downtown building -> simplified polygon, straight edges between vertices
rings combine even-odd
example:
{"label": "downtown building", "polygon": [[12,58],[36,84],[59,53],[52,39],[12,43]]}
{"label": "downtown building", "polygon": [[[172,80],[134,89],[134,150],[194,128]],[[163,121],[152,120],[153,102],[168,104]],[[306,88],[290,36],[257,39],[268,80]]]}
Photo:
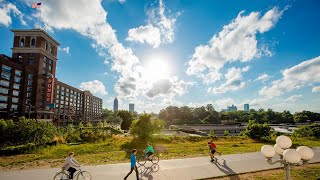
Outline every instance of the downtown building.
{"label": "downtown building", "polygon": [[56,76],[56,70],[57,56],[59,43],[47,33],[40,29],[31,29],[29,30],[11,30],[14,34],[12,53],[12,58],[0,53],[0,69],[1,73],[0,86],[0,118],[7,119],[16,119],[22,116],[39,120],[49,121],[60,126],[64,126],[70,123],[78,124],[80,122],[84,123],[89,122],[96,124],[97,122],[102,121],[101,110],[102,112],[102,99],[94,96],[88,91],[82,91],[57,80]]}

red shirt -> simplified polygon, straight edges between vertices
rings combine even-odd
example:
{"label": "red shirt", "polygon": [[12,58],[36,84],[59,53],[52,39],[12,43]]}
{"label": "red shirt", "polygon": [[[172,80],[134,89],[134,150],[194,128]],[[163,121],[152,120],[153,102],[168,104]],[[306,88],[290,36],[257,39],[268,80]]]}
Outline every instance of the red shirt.
{"label": "red shirt", "polygon": [[213,143],[211,142],[207,145],[209,145],[210,149],[216,149],[216,145]]}

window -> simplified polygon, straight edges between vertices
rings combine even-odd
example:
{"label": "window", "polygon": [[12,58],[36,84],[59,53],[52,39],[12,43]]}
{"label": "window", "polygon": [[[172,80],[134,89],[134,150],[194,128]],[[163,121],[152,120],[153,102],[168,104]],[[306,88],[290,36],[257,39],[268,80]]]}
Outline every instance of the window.
{"label": "window", "polygon": [[14,98],[13,96],[12,101],[12,103],[18,103],[19,99],[18,98]]}
{"label": "window", "polygon": [[64,104],[64,103],[63,99],[61,102],[60,100],[60,104]]}
{"label": "window", "polygon": [[20,83],[21,78],[17,77],[15,77],[14,80],[14,82],[19,83]]}
{"label": "window", "polygon": [[10,77],[10,75],[3,72],[1,74],[1,78],[8,80],[10,80],[11,75]]}
{"label": "window", "polygon": [[44,74],[46,74],[46,70],[44,69],[43,68],[42,74],[46,75]]}
{"label": "window", "polygon": [[0,93],[4,94],[8,94],[9,93],[9,89],[3,88],[0,87]]}
{"label": "window", "polygon": [[2,65],[2,71],[7,73],[11,74],[11,67],[4,65]]}
{"label": "window", "polygon": [[43,66],[45,69],[46,67],[46,63],[44,61]]}
{"label": "window", "polygon": [[66,92],[69,92],[69,89],[67,87]]}
{"label": "window", "polygon": [[14,89],[18,89],[19,90],[20,89],[20,85],[15,83],[14,83],[13,87]]}
{"label": "window", "polygon": [[61,92],[61,95],[64,96],[66,94],[63,92]]}
{"label": "window", "polygon": [[28,74],[28,78],[31,79],[33,78],[33,75],[32,74]]}
{"label": "window", "polygon": [[13,90],[13,94],[12,92],[13,96],[19,96],[19,91]]}
{"label": "window", "polygon": [[61,90],[64,91],[65,90],[65,86],[64,88],[63,86]]}
{"label": "window", "polygon": [[50,64],[48,68],[51,72],[52,69],[52,66]]}
{"label": "window", "polygon": [[5,102],[9,101],[8,100],[8,97],[6,96],[0,95],[0,101]]}
{"label": "window", "polygon": [[27,87],[27,92],[32,92],[32,87]]}
{"label": "window", "polygon": [[32,37],[31,40],[31,44],[30,45],[31,47],[35,47],[36,41],[35,37]]}
{"label": "window", "polygon": [[31,93],[27,93],[27,97],[29,98],[33,95]]}
{"label": "window", "polygon": [[34,59],[33,58],[29,58],[29,65],[33,65],[34,63]]}
{"label": "window", "polygon": [[46,41],[45,46],[45,50],[48,50],[48,45]]}
{"label": "window", "polygon": [[32,86],[33,81],[32,80],[28,80],[28,86]]}
{"label": "window", "polygon": [[57,98],[55,102],[56,102],[57,105],[59,102],[59,100]]}
{"label": "window", "polygon": [[3,80],[1,80],[0,83],[0,85],[7,87],[9,87],[10,83],[10,82]]}
{"label": "window", "polygon": [[15,75],[21,77],[22,71],[16,70],[15,71]]}
{"label": "window", "polygon": [[24,47],[25,43],[25,38],[24,37],[20,39],[20,47]]}
{"label": "window", "polygon": [[50,66],[51,65],[53,64],[53,60],[50,59],[49,62]]}
{"label": "window", "polygon": [[0,109],[7,109],[7,104],[5,103],[0,103]]}
{"label": "window", "polygon": [[69,93],[66,93],[66,96],[69,97]]}
{"label": "window", "polygon": [[12,104],[11,107],[12,109],[17,110],[18,109],[18,105]]}
{"label": "window", "polygon": [[54,46],[50,45],[50,53],[53,54],[53,47]]}
{"label": "window", "polygon": [[60,85],[57,85],[57,89],[60,89]]}

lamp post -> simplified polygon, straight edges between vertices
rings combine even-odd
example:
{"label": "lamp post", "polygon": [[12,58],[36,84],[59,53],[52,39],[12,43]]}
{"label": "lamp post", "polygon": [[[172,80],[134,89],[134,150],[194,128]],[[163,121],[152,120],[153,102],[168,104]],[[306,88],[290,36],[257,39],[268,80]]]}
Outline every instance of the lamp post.
{"label": "lamp post", "polygon": [[[309,160],[313,158],[314,154],[313,150],[306,146],[301,146],[296,149],[289,148],[292,146],[292,140],[288,137],[283,135],[278,137],[277,136],[276,143],[274,146],[269,145],[265,145],[261,147],[261,153],[267,158],[267,162],[272,165],[278,163],[279,163],[284,166],[285,172],[285,178],[286,180],[290,180],[290,166],[295,165],[300,165],[307,164]],[[280,159],[275,161],[272,161],[272,157],[274,157],[277,153],[280,157]]]}

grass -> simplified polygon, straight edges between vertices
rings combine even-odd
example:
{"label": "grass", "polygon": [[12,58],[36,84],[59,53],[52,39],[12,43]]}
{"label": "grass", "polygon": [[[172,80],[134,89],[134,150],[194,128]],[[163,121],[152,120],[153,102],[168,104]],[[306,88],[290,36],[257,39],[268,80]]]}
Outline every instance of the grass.
{"label": "grass", "polygon": [[[213,178],[209,180],[253,180],[251,179],[258,180],[274,180],[285,179],[284,170],[282,169],[276,169],[274,170],[270,170],[243,174],[224,177],[218,178]],[[307,180],[305,179],[312,180],[319,180],[320,178],[320,163],[315,163],[317,164],[310,164],[305,166],[293,167],[292,166],[291,173],[291,179],[294,180]]]}
{"label": "grass", "polygon": [[[29,154],[24,154],[9,156],[0,156],[0,170],[23,169],[47,167],[59,167],[64,161],[64,159],[69,152],[75,152],[75,158],[83,164],[88,165],[106,164],[124,162],[129,162],[130,153],[131,149],[135,148],[138,149],[138,156],[142,154],[142,150],[146,147],[146,141],[141,141],[128,137],[114,136],[102,142],[73,145],[60,144],[56,146],[39,149]],[[161,136],[151,140],[155,148],[156,153],[160,154],[160,159],[188,158],[191,157],[206,156],[208,155],[207,144],[209,138],[205,137],[174,137],[176,136],[167,137]],[[267,142],[258,142],[248,138],[232,137],[223,137],[214,139],[219,152],[220,151],[224,154],[235,154],[260,151],[261,146],[265,144],[275,144],[274,140]],[[300,139],[294,139],[294,145],[292,146],[306,145],[311,147],[320,146],[320,142],[318,141],[299,138]]]}

